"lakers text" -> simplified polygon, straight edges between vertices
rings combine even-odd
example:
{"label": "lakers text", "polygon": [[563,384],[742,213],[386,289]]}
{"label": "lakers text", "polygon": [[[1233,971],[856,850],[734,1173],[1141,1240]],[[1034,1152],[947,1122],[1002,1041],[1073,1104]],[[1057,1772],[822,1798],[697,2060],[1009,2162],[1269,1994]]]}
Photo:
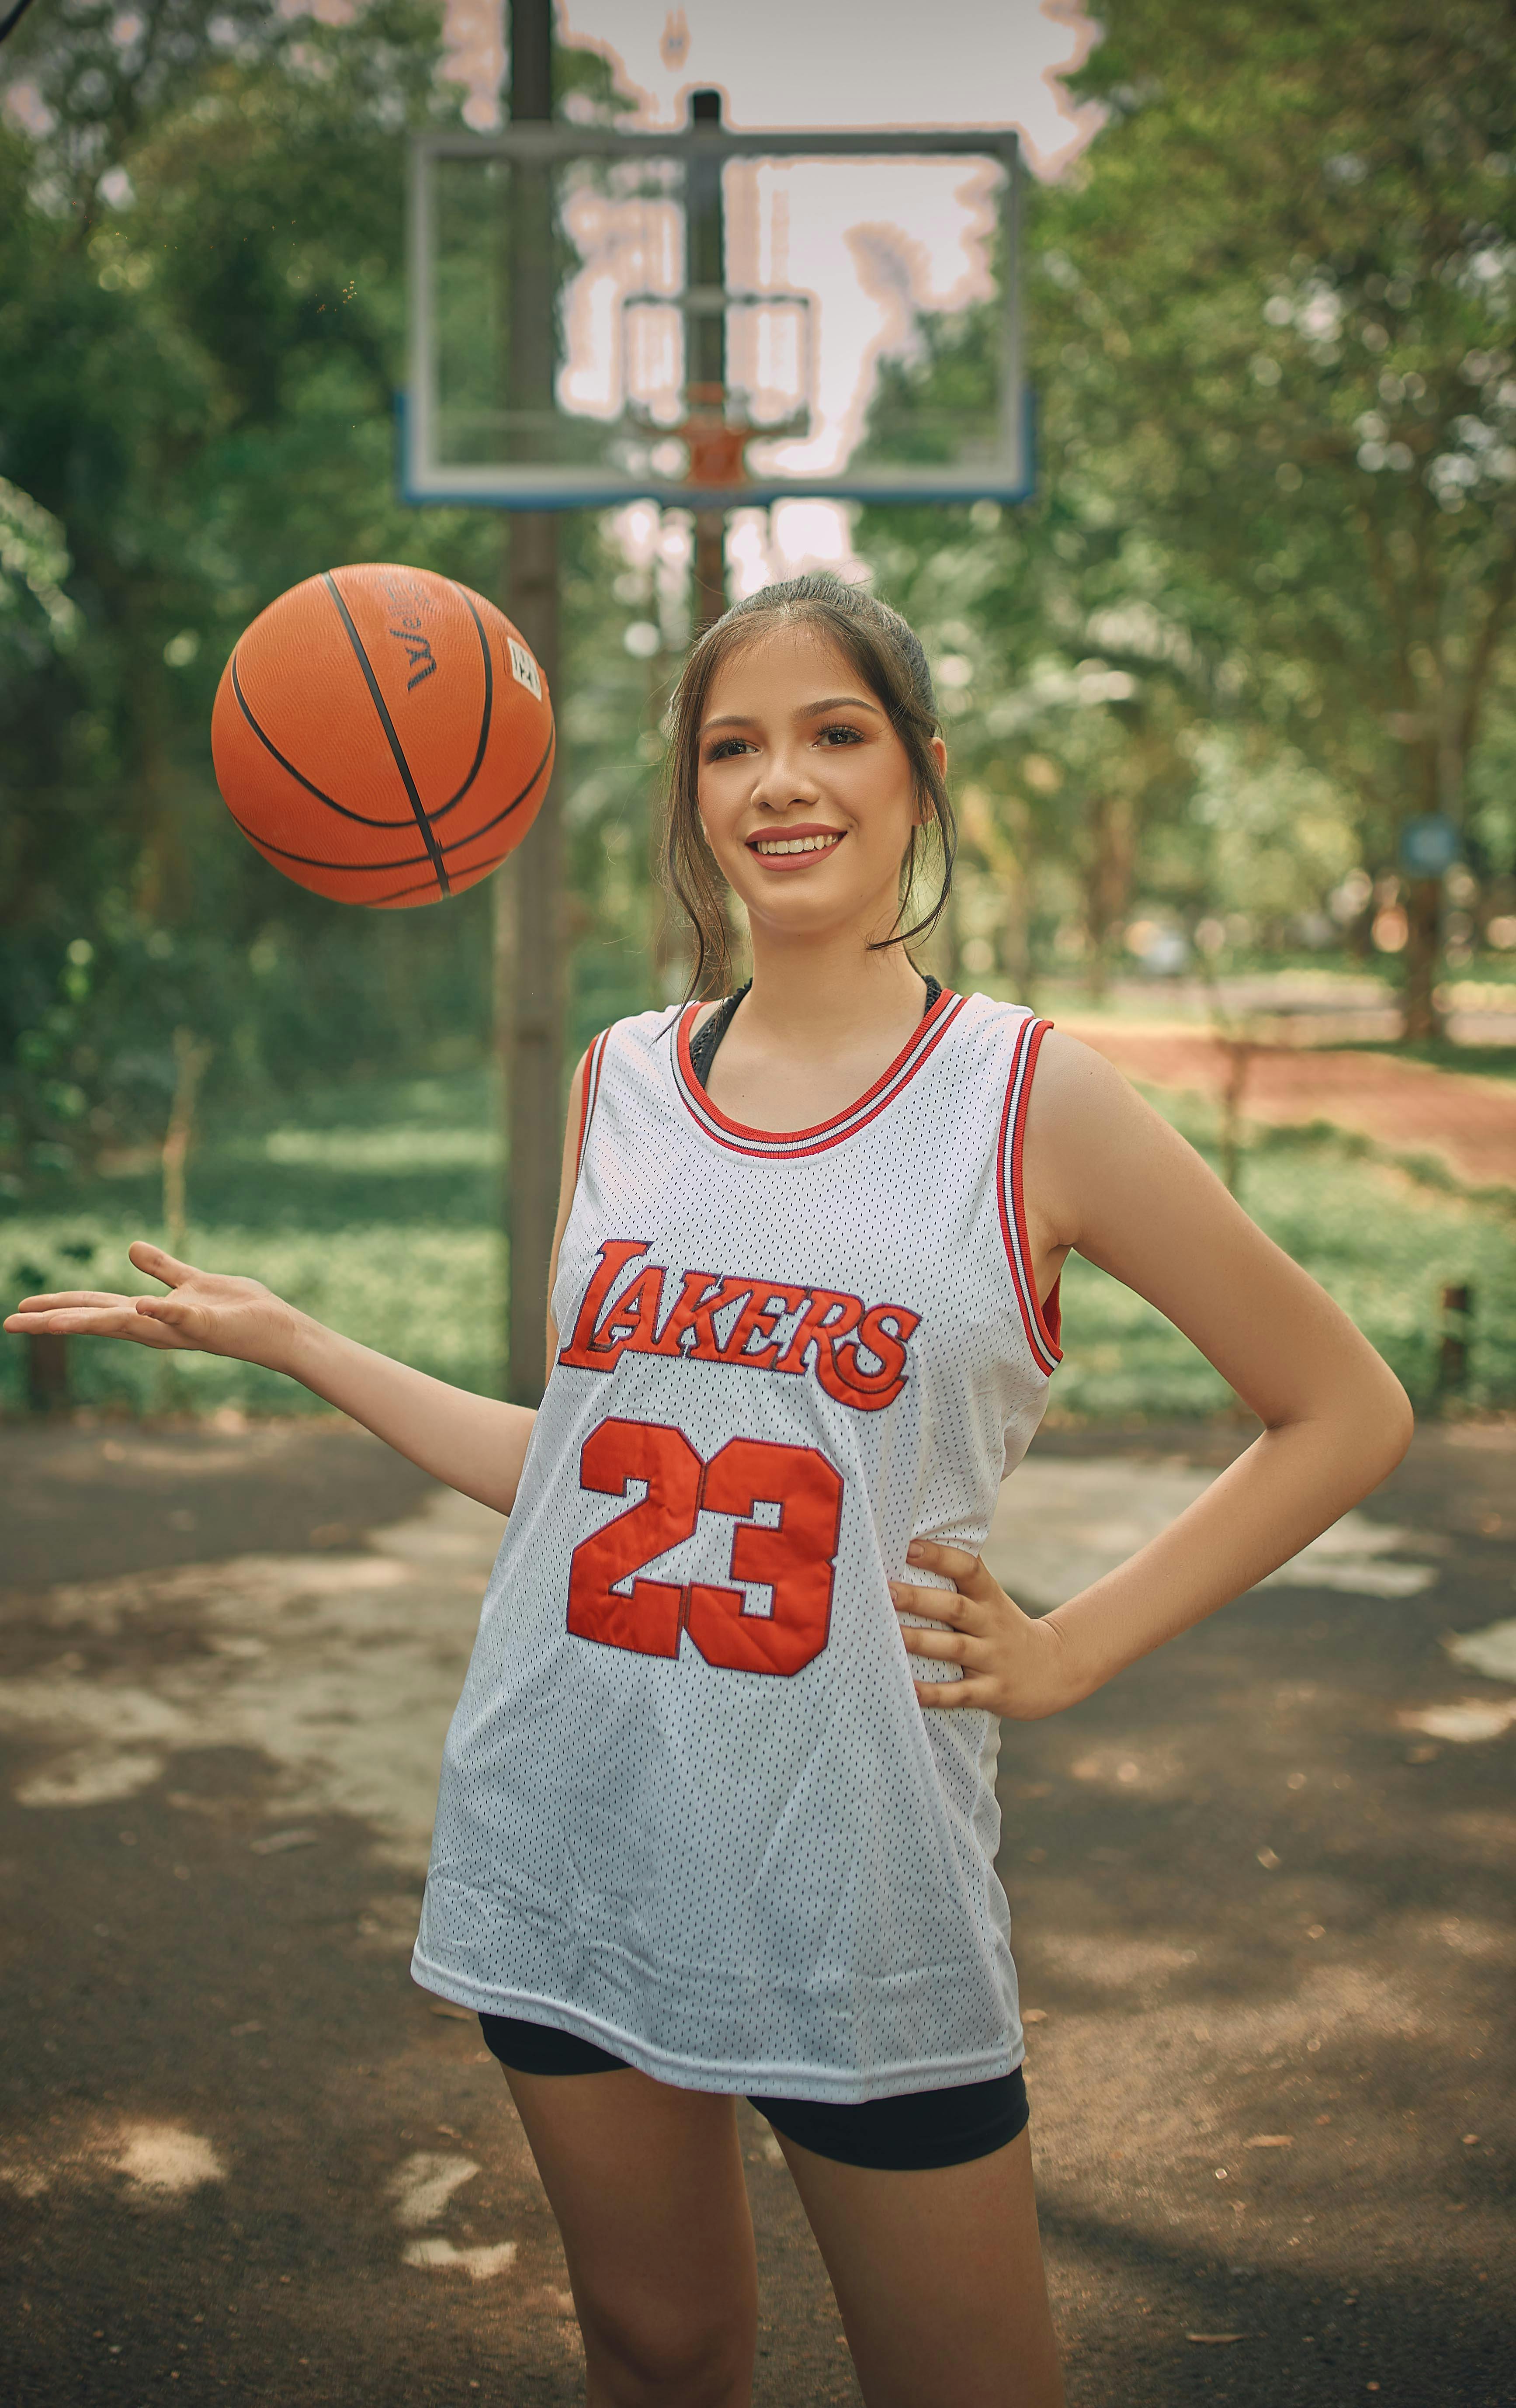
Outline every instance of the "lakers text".
{"label": "lakers text", "polygon": [[818,1286],[693,1269],[678,1273],[646,1263],[614,1294],[628,1268],[651,1252],[651,1241],[608,1239],[602,1245],[572,1332],[557,1359],[565,1367],[608,1372],[625,1352],[797,1376],[812,1365],[821,1385],[834,1400],[864,1412],[889,1406],[906,1385],[908,1344],[921,1316],[894,1303],[867,1306],[856,1296]]}

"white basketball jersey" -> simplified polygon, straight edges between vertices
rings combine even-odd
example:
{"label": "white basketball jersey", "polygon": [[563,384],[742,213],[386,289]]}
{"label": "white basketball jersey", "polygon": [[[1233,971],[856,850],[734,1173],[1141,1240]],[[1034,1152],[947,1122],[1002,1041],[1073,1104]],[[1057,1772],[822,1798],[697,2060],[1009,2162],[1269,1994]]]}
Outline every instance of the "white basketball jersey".
{"label": "white basketball jersey", "polygon": [[1012,2070],[1023,2054],[1007,1902],[995,1875],[997,1721],[980,1712],[924,1713],[889,1591],[916,1536],[978,1551],[1002,1479],[1030,1443],[1057,1359],[1055,1302],[1044,1316],[1032,1287],[1021,1192],[1021,1133],[1044,1026],[1021,1008],[944,993],[868,1094],[826,1124],[787,1136],[743,1127],[708,1101],[688,1054],[696,1006],[628,1019],[595,1041],[587,1068],[578,1181],[551,1301],[561,1339],[447,1747],[415,1971],[425,1987],[477,2010],[525,2017],[585,2037],[665,2082],[706,2089],[847,2102],[985,2079]]}

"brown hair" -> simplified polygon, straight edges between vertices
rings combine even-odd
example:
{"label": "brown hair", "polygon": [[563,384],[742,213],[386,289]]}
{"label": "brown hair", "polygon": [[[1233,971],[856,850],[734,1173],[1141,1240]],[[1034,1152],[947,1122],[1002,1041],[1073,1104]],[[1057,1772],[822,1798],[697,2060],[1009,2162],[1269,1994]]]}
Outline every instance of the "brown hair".
{"label": "brown hair", "polygon": [[[671,703],[660,867],[662,877],[692,924],[697,951],[688,995],[721,994],[728,982],[730,943],[722,880],[704,836],[697,806],[699,730],[716,675],[739,648],[779,625],[812,627],[837,646],[884,709],[907,753],[922,824],[913,827],[902,862],[896,927],[869,950],[913,942],[934,929],[948,899],[956,848],[956,824],[943,773],[930,747],[940,727],[928,664],[920,641],[902,615],[866,591],[824,572],[813,572],[763,589],[736,605],[702,635],[692,649]],[[919,842],[924,837],[941,846],[943,878],[931,910],[907,929],[899,928],[919,866]]]}

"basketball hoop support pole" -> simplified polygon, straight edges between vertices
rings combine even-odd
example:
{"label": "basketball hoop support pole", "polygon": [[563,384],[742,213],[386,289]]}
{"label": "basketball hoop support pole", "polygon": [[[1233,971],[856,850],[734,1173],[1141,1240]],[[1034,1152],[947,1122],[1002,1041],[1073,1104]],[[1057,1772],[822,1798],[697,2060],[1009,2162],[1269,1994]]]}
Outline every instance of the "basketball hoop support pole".
{"label": "basketball hoop support pole", "polygon": [[726,609],[724,541],[726,527],[725,512],[718,510],[701,510],[694,515],[694,632],[698,635],[716,622]]}
{"label": "basketball hoop support pole", "polygon": [[[495,970],[508,1120],[508,1340],[506,1385],[510,1401],[536,1407],[542,1394],[549,1267],[559,1182],[565,987],[563,927],[564,846],[559,778],[555,776],[526,844],[514,853],[496,885]],[[510,402],[515,411],[551,409],[553,390],[552,244],[549,183],[546,173],[521,176],[510,196]],[[545,673],[562,733],[558,517],[550,511],[516,510],[509,516],[505,581],[507,611],[531,644]],[[509,0],[511,122],[551,120],[552,112],[552,0]]]}
{"label": "basketball hoop support pole", "polygon": [[[686,208],[686,290],[718,291],[726,283],[722,160],[719,155],[707,160],[696,155],[688,162]],[[689,322],[688,337],[693,354],[687,361],[687,385],[692,406],[724,420],[727,393],[726,328],[724,309],[701,312]],[[724,544],[727,514],[722,509],[699,509],[694,514],[694,632],[698,635],[723,614],[726,607]],[[691,132],[721,131],[721,93],[714,90],[696,90],[690,97]]]}

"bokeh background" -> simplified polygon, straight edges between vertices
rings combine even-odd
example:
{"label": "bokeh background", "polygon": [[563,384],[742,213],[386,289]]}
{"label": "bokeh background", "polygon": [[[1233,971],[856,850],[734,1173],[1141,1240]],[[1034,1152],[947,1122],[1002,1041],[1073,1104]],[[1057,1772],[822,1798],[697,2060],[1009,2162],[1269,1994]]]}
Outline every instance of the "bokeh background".
{"label": "bokeh background", "polygon": [[[819,557],[878,584],[922,630],[947,714],[965,834],[956,896],[930,965],[950,982],[1026,1000],[1108,1046],[1385,1351],[1419,1402],[1516,1403],[1513,1073],[1516,1068],[1516,108],[1504,12],[1485,5],[1269,11],[1113,0],[1098,28],[1054,10],[1005,95],[1026,118],[1033,164],[1024,262],[1040,483],[1027,508],[736,514],[728,552],[737,591]],[[414,914],[346,912],[293,889],[238,840],[215,795],[207,733],[214,686],[236,633],[278,592],[321,565],[398,557],[502,590],[503,521],[396,501],[392,411],[404,342],[401,138],[408,128],[490,122],[500,66],[496,20],[457,6],[48,0],[13,35],[0,67],[0,1287],[120,1281],[126,1240],[162,1233],[449,1377],[496,1387],[504,1354],[503,1162],[493,1038],[491,889]],[[607,1021],[681,991],[683,949],[649,871],[665,699],[689,628],[689,523],[645,509],[565,521],[565,767],[573,1054]],[[1071,1418],[1207,1412],[1228,1403],[1218,1378],[1145,1307],[1075,1264],[1057,1412]],[[670,118],[701,62],[699,25],[629,7],[563,27],[559,105],[580,117]],[[246,1367],[73,1349],[72,1398],[100,1409],[301,1411],[303,1395]],[[975,309],[938,317],[881,385],[974,391],[985,330]],[[846,83],[846,45],[819,51],[791,119],[881,114]],[[739,123],[775,110],[773,79],[746,102],[738,20],[717,10],[709,48]],[[1439,880],[1407,879],[1402,830],[1430,813],[1453,819],[1460,856]],[[1442,1294],[1472,1289],[1471,1341],[1450,1383]],[[24,1349],[5,1349],[0,1399],[24,1404]]]}

